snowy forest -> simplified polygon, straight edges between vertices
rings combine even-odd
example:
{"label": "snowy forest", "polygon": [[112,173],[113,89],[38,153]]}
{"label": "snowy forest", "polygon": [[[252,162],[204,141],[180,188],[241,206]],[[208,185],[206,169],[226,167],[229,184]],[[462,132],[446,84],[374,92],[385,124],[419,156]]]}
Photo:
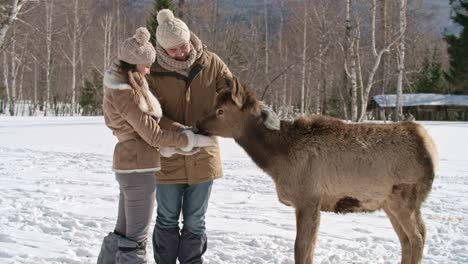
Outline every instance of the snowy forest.
{"label": "snowy forest", "polygon": [[[465,72],[462,82],[450,78],[451,65],[448,40],[454,33],[435,24],[437,13],[430,9],[434,1],[422,0],[407,1],[371,0],[346,0],[338,1],[316,0],[202,0],[183,1],[140,0],[1,0],[0,21],[0,113],[11,115],[49,116],[76,115],[101,115],[102,87],[102,73],[118,55],[118,44],[140,26],[146,26],[154,31],[154,17],[159,9],[170,7],[181,17],[208,48],[222,58],[234,74],[277,112],[285,118],[304,113],[324,114],[354,121],[365,120],[370,96],[379,94],[428,93],[468,93]],[[452,16],[463,1],[447,1],[446,8],[452,8]],[[446,22],[450,20],[448,9]]]}
{"label": "snowy forest", "polygon": [[[125,252],[147,258],[149,264],[156,263],[155,255],[162,253],[157,237],[162,237],[156,219],[162,215],[164,183],[156,185],[160,174],[168,170],[168,187],[185,186],[170,202],[182,204],[182,214],[176,210],[170,239],[174,238],[174,263],[195,263],[181,261],[182,236],[195,250],[203,250],[204,264],[290,264],[297,263],[350,264],[377,263],[467,264],[468,258],[468,0],[0,0],[0,263],[69,264],[97,263],[109,243],[119,258]],[[155,59],[124,68],[129,84],[113,81],[109,68],[118,57],[120,43],[129,38],[151,52],[156,40],[157,12],[162,9],[182,19],[209,50],[217,54],[237,78],[230,78],[225,68],[190,75],[162,84],[151,91],[142,73],[167,78],[149,66]],[[194,200],[204,200],[202,217],[194,217],[206,227],[205,236],[191,236],[186,213]],[[142,184],[145,190],[145,212],[153,211],[151,218],[128,212],[121,205],[133,200],[124,189],[140,194]],[[115,226],[122,224],[122,211],[126,222],[144,222],[145,238],[132,241]],[[185,199],[187,190],[201,182],[205,198]],[[218,135],[215,147],[207,143],[206,134]],[[161,150],[168,146],[174,157],[160,158]],[[204,82],[200,76],[212,74],[223,76]],[[170,55],[160,44],[155,55]],[[170,95],[182,104],[163,102]],[[193,181],[194,172],[205,177],[202,181]],[[205,86],[211,89],[208,96],[200,96]],[[186,42],[168,48],[192,47]],[[115,160],[133,165],[115,166]],[[225,79],[230,91],[222,90]],[[202,85],[193,90],[194,80]],[[183,70],[198,69],[191,64]],[[132,82],[135,73],[140,83]],[[122,103],[109,97],[128,100]],[[152,182],[154,171],[160,171]]]}

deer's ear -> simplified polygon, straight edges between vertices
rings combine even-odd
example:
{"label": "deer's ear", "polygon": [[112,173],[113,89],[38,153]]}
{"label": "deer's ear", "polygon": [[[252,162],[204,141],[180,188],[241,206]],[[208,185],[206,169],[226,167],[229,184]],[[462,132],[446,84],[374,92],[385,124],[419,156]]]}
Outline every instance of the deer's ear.
{"label": "deer's ear", "polygon": [[279,116],[269,107],[263,104],[261,106],[261,113],[265,127],[266,127],[271,130],[280,130],[281,124],[281,122]]}
{"label": "deer's ear", "polygon": [[227,83],[230,89],[231,93],[231,97],[234,103],[240,108],[244,105],[245,99],[245,89],[237,77],[234,76],[231,78],[226,79],[226,83]]}

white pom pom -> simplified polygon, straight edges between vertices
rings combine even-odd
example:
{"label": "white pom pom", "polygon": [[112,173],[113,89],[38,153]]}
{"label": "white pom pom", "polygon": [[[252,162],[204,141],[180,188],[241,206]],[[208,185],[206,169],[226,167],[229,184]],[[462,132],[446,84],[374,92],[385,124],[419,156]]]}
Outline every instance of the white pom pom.
{"label": "white pom pom", "polygon": [[150,37],[150,34],[146,27],[141,27],[137,29],[135,34],[134,36],[137,42],[141,45],[142,45],[149,41]]}
{"label": "white pom pom", "polygon": [[173,12],[169,9],[163,9],[158,12],[157,17],[158,24],[162,24],[167,21],[172,20],[175,18]]}

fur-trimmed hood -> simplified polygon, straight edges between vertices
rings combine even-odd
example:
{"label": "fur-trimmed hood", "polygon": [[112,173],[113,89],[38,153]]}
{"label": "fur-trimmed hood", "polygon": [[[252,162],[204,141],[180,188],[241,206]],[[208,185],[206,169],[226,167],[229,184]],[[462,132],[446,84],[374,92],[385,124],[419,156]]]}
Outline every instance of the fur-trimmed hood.
{"label": "fur-trimmed hood", "polygon": [[[139,107],[142,111],[155,117],[159,119],[163,116],[161,105],[155,96],[150,92],[146,79],[143,79],[143,86],[142,88],[143,92],[147,93],[147,96],[153,109],[152,113],[149,111],[148,105],[145,99],[141,95],[139,102]],[[104,75],[103,81],[104,87],[108,89],[121,90],[132,90],[132,88],[121,75],[121,74],[116,71],[112,69],[107,69]]]}

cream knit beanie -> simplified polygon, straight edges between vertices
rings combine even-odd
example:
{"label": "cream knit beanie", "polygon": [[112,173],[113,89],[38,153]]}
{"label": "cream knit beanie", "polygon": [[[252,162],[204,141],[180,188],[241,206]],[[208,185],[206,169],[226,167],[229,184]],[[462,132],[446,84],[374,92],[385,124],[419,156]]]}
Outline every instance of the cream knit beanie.
{"label": "cream knit beanie", "polygon": [[154,46],[149,42],[150,36],[149,31],[144,27],[139,27],[136,31],[134,36],[127,39],[121,44],[120,49],[119,59],[126,62],[130,64],[153,64],[155,60],[156,56],[156,52]]}
{"label": "cream knit beanie", "polygon": [[190,41],[190,31],[187,26],[183,21],[178,18],[175,18],[173,12],[168,9],[163,9],[158,12],[157,16],[158,26],[156,30],[156,39],[159,44],[165,49],[167,49]]}

